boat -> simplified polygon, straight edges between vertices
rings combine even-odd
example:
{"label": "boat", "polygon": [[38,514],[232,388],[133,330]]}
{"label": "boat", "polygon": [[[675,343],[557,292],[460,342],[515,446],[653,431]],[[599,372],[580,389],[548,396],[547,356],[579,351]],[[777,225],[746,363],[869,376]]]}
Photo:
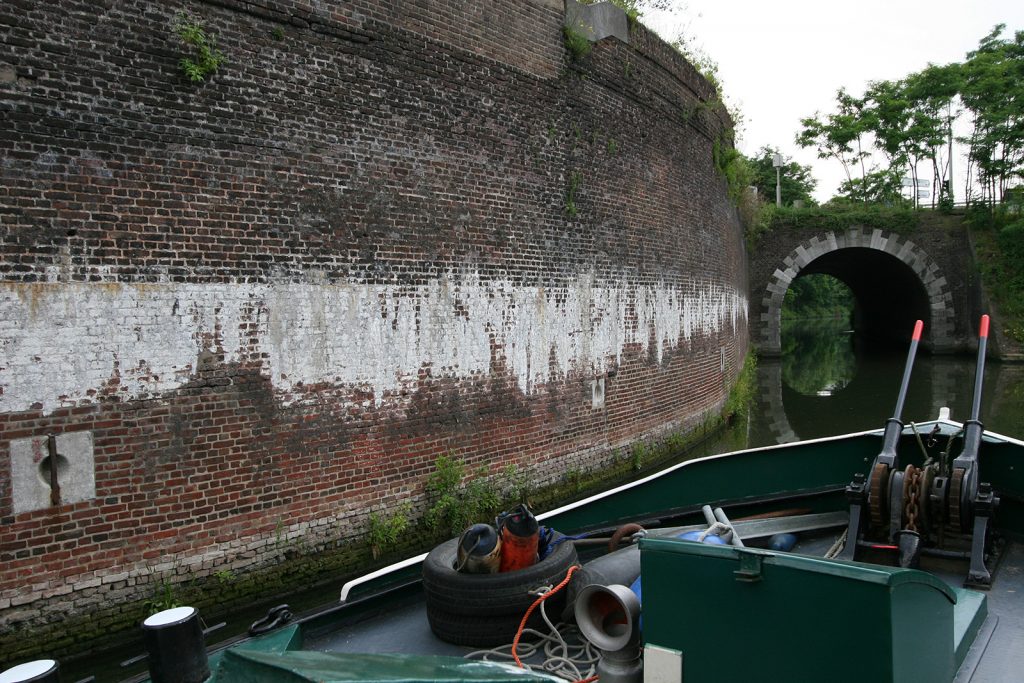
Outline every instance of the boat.
{"label": "boat", "polygon": [[[536,516],[540,524],[557,532],[558,548],[572,547],[576,559],[547,586],[535,586],[511,646],[497,648],[443,640],[435,635],[437,615],[468,614],[462,628],[472,642],[476,623],[458,599],[431,603],[430,553],[413,557],[348,582],[335,604],[294,617],[284,605],[272,611],[246,635],[206,652],[198,613],[188,606],[153,616],[144,625],[152,681],[247,681],[635,681],[684,682],[757,680],[784,681],[1018,681],[1024,666],[1024,441],[985,430],[978,419],[985,334],[982,338],[972,417],[959,423],[944,409],[936,419],[905,423],[899,418],[920,331],[916,330],[894,417],[879,429],[709,456],[676,464],[654,474]],[[639,557],[639,578],[633,583],[586,582],[580,577],[608,557]],[[520,634],[529,614],[541,613],[543,625],[559,631],[553,651]],[[45,680],[58,665],[45,659],[26,678],[0,677],[0,681]],[[549,597],[574,593],[562,610],[546,610]],[[572,627],[557,624],[566,615]]]}

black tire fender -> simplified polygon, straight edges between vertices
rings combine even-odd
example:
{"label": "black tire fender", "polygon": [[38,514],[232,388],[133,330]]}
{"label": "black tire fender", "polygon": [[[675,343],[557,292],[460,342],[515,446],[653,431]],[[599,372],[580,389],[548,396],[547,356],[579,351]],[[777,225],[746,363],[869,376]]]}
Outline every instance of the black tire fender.
{"label": "black tire fender", "polygon": [[[424,561],[422,567],[424,593],[429,617],[434,613],[444,613],[446,624],[452,621],[451,616],[490,617],[508,616],[515,618],[515,627],[537,596],[530,592],[540,587],[556,585],[563,580],[570,567],[578,563],[577,554],[572,542],[559,542],[545,559],[529,567],[509,572],[493,574],[463,574],[455,570],[458,539],[451,539],[433,549]],[[565,604],[565,590],[547,601],[546,608],[549,614],[558,615]]]}

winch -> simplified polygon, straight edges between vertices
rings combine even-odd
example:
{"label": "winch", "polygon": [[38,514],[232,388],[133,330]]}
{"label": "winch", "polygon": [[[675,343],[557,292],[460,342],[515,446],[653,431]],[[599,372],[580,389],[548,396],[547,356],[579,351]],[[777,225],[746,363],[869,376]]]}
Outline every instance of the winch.
{"label": "winch", "polygon": [[[845,489],[851,510],[846,546],[837,559],[854,560],[860,548],[898,550],[900,567],[917,567],[921,554],[951,559],[967,559],[970,563],[965,586],[985,589],[991,584],[991,574],[985,562],[989,520],[1000,500],[991,486],[981,481],[978,454],[984,428],[979,418],[985,358],[990,318],[985,314],[980,321],[978,355],[971,418],[956,432],[949,434],[945,450],[933,455],[943,433],[939,424],[926,436],[927,448],[920,434],[915,434],[925,458],[919,467],[913,464],[901,465],[897,449],[904,427],[900,417],[923,325],[921,320],[916,322],[894,416],[886,422],[882,448],[871,465],[867,477],[859,472]],[[961,453],[954,459],[950,451],[962,439]]]}

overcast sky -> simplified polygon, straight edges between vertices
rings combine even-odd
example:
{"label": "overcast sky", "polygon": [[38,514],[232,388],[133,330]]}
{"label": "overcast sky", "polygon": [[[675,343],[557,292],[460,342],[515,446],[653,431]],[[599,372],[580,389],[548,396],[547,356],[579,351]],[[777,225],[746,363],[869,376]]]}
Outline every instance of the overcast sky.
{"label": "overcast sky", "polygon": [[[794,142],[801,118],[831,111],[838,88],[844,85],[852,94],[861,95],[869,80],[898,79],[931,63],[941,64],[962,60],[998,22],[1008,25],[1004,37],[1024,28],[1024,0],[931,0],[927,3],[902,0],[860,0],[857,4],[820,0],[778,0],[771,2],[748,0],[677,0],[682,10],[671,14],[648,11],[640,20],[670,41],[682,31],[689,35],[693,43],[719,64],[719,74],[727,99],[740,108],[745,120],[740,142],[742,152],[752,154],[765,144],[780,147],[783,153],[799,163],[811,165],[819,184],[815,195],[821,202],[830,198],[844,177],[839,161],[817,159],[814,149],[799,149]],[[962,179],[955,174],[955,187],[962,188]]]}

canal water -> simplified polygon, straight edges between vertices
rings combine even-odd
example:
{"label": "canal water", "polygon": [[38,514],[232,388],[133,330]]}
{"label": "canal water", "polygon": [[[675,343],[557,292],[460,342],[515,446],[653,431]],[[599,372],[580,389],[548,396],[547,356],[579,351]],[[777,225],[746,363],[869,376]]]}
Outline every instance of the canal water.
{"label": "canal water", "polygon": [[[906,350],[891,352],[864,351],[849,328],[837,321],[798,321],[783,327],[781,358],[759,360],[757,402],[751,412],[748,448],[882,427],[888,417],[893,417],[906,358]],[[973,399],[977,361],[975,356],[936,357],[919,351],[912,372],[902,418],[904,423],[934,419],[942,407],[949,407],[954,420],[969,420]],[[986,429],[1024,439],[1024,365],[988,361],[984,368],[980,418]]]}
{"label": "canal water", "polygon": [[[884,354],[863,352],[851,331],[835,321],[813,321],[786,325],[783,335],[783,355],[776,359],[759,359],[756,398],[748,420],[688,453],[685,458],[883,427],[894,410],[907,351]],[[954,419],[967,420],[972,403],[976,360],[973,356],[935,357],[921,351],[914,366],[903,414],[904,423],[933,419],[942,407],[950,407]],[[1024,437],[1024,365],[989,362],[985,367],[981,418],[987,429],[1019,438]],[[120,680],[146,671],[145,662],[123,670],[117,663],[142,651],[141,643],[130,643],[115,652],[67,663],[64,680],[76,681],[93,674],[99,683]],[[272,603],[288,602],[296,613],[336,600],[340,584],[320,587]],[[247,626],[264,614],[269,604],[260,604],[229,617],[227,626],[211,638],[211,642],[244,632]]]}

